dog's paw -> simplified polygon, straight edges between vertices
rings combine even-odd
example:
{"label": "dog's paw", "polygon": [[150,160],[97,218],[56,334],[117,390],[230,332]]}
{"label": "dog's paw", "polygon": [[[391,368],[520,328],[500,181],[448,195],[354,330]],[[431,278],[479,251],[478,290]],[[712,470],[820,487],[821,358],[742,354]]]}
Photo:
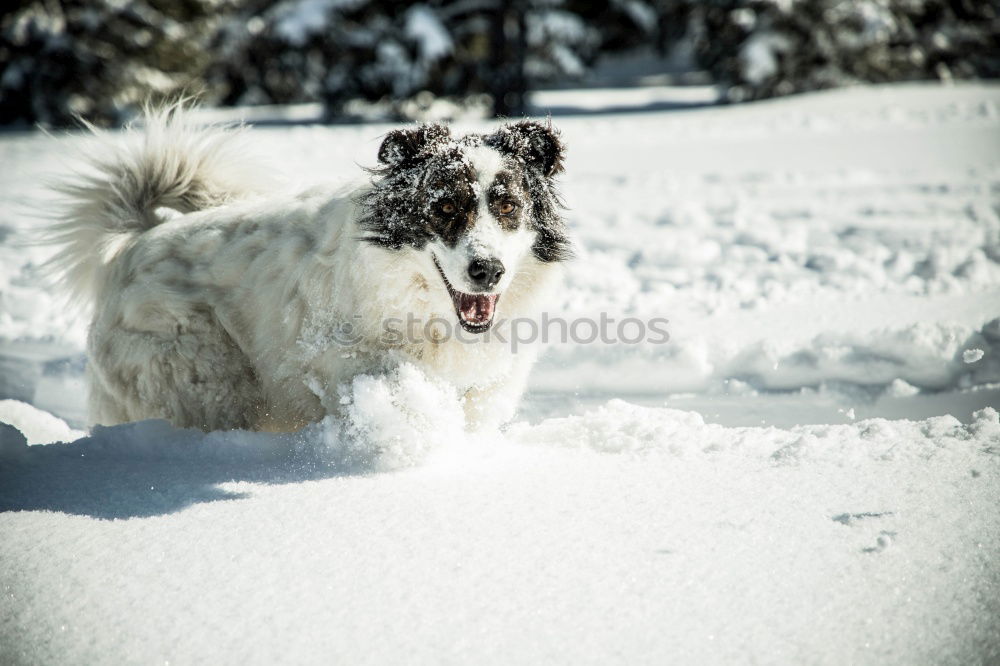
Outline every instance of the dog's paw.
{"label": "dog's paw", "polygon": [[496,432],[504,425],[510,422],[515,415],[517,404],[517,398],[513,395],[508,393],[502,386],[498,388],[471,389],[463,396],[462,403],[467,431],[475,433]]}

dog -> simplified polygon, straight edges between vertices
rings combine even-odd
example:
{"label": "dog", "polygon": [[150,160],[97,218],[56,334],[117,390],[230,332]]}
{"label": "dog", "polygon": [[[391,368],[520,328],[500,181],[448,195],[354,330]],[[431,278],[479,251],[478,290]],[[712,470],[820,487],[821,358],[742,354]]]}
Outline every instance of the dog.
{"label": "dog", "polygon": [[493,132],[456,137],[445,124],[431,124],[389,131],[377,152],[378,165],[349,183],[286,191],[269,184],[274,175],[250,162],[244,128],[197,127],[184,109],[176,106],[149,114],[140,130],[128,129],[124,142],[111,141],[88,159],[88,172],[57,184],[66,204],[49,238],[62,247],[50,264],[79,300],[93,306],[87,344],[90,421],[102,426],[157,417],[184,428],[291,431],[340,412],[344,388],[357,375],[388,372],[401,363],[413,363],[429,375],[450,383],[462,399],[469,429],[499,426],[513,417],[535,355],[514,352],[499,328],[502,323],[538,315],[572,252],[555,179],[563,170],[564,145],[553,126],[527,120],[503,124]]}

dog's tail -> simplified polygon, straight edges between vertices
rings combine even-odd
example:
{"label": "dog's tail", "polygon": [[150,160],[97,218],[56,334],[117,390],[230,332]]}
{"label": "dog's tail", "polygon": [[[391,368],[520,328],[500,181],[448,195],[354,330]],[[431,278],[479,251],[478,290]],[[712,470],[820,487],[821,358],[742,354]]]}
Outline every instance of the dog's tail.
{"label": "dog's tail", "polygon": [[75,298],[88,301],[98,291],[109,266],[133,243],[137,236],[168,219],[163,208],[185,213],[216,206],[249,195],[258,188],[262,171],[254,169],[241,138],[243,128],[219,127],[197,128],[181,103],[161,109],[147,111],[140,130],[129,126],[120,138],[88,126],[95,136],[96,151],[84,157],[84,172],[53,186],[64,198],[57,222],[49,228],[43,242],[62,246],[61,250],[48,262],[46,269],[60,280]]}

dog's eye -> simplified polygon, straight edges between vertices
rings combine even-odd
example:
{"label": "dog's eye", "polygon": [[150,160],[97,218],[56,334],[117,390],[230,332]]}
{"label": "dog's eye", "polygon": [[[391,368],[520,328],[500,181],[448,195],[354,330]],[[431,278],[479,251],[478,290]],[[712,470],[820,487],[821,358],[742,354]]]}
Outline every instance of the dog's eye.
{"label": "dog's eye", "polygon": [[508,215],[514,212],[516,208],[515,204],[511,202],[505,202],[500,205],[499,212],[502,215]]}
{"label": "dog's eye", "polygon": [[444,202],[439,205],[439,210],[443,213],[448,215],[453,214],[456,210],[456,206],[451,202]]}

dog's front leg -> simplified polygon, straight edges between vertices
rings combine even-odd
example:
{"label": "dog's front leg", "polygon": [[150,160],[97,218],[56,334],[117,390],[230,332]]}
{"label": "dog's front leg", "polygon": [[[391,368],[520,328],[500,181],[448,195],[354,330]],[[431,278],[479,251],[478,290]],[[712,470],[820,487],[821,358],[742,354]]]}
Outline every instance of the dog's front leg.
{"label": "dog's front leg", "polygon": [[515,358],[508,373],[494,381],[484,385],[473,386],[463,394],[463,405],[465,413],[467,430],[472,431],[496,429],[512,420],[515,414],[526,385],[532,359],[519,359]]}
{"label": "dog's front leg", "polygon": [[358,375],[373,373],[377,367],[373,358],[362,350],[356,348],[350,349],[339,347],[331,347],[312,359],[305,368],[303,382],[310,392],[319,402],[322,416],[342,416],[353,378]]}

